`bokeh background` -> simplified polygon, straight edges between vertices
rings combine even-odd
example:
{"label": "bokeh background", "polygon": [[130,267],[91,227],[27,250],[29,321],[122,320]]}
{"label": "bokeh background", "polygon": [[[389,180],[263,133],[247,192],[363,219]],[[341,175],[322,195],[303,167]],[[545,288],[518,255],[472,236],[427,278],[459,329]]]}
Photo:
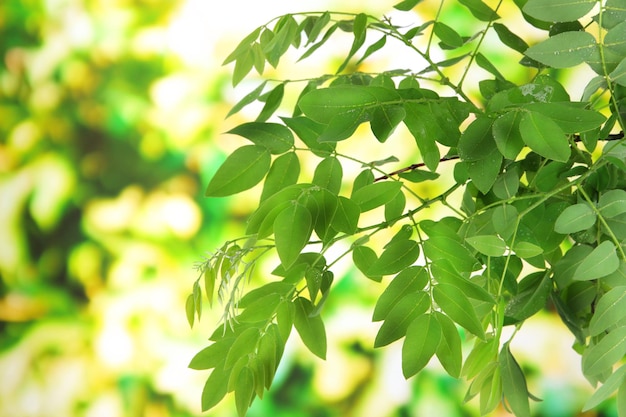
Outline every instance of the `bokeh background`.
{"label": "bokeh background", "polygon": [[[191,330],[185,319],[184,302],[198,273],[193,267],[225,240],[241,235],[244,218],[253,208],[255,194],[220,200],[203,198],[204,187],[227,153],[242,144],[238,138],[221,134],[252,115],[253,109],[225,120],[229,108],[259,82],[253,78],[233,90],[227,68],[220,63],[244,35],[275,16],[289,12],[334,9],[370,12],[377,15],[389,12],[395,1],[329,0],[288,1],[212,0],[1,0],[0,5],[0,416],[7,417],[183,417],[200,415],[200,394],[207,374],[187,369],[190,358],[204,347],[221,314],[209,310]],[[248,416],[477,416],[476,402],[462,403],[466,384],[447,378],[435,364],[407,383],[401,378],[399,343],[379,352],[371,349],[377,326],[370,323],[371,308],[380,289],[345,267],[325,313],[331,345],[326,363],[306,353],[293,336],[271,393],[253,405]],[[547,313],[525,325],[513,346],[530,377],[531,391],[545,399],[533,407],[537,416],[562,417],[577,415],[590,391],[579,371],[579,359],[570,348],[573,340],[556,318]],[[302,66],[316,74],[332,71],[331,65],[340,61],[343,44],[334,44]],[[232,397],[205,415],[223,417],[236,415]],[[464,11],[453,7],[446,10],[458,31],[463,31]],[[411,65],[392,53],[378,62],[389,68]],[[268,77],[293,77],[294,65],[288,62]],[[493,57],[505,66],[508,60],[495,42]],[[428,20],[434,11],[424,7],[424,15],[411,18]],[[609,400],[601,415],[612,415],[614,407]]]}

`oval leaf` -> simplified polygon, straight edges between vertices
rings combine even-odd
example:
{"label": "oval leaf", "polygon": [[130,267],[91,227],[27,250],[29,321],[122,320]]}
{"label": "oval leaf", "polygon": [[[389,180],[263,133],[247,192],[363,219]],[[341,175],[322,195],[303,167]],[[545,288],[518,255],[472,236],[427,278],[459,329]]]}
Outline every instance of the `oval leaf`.
{"label": "oval leaf", "polygon": [[291,266],[308,242],[312,233],[312,217],[309,211],[303,205],[295,203],[290,205],[278,214],[274,222],[274,231],[276,248],[282,265],[286,268]]}
{"label": "oval leaf", "polygon": [[626,286],[619,286],[612,289],[602,296],[596,305],[594,314],[589,323],[589,332],[591,336],[597,335],[622,321],[626,316]]}
{"label": "oval leaf", "polygon": [[442,334],[441,327],[435,317],[431,314],[423,314],[412,321],[407,330],[404,342],[402,348],[402,366],[403,374],[407,379],[416,374],[425,367],[430,359],[435,353],[440,342]]}
{"label": "oval leaf", "polygon": [[582,63],[592,56],[596,46],[595,38],[587,32],[576,31],[574,32],[565,32],[551,37],[527,49],[525,55],[545,65],[555,68],[565,68],[574,66]]}
{"label": "oval leaf", "polygon": [[383,182],[377,182],[360,188],[353,193],[351,200],[360,207],[361,212],[365,212],[390,202],[400,190],[402,183],[397,181],[387,181]]}
{"label": "oval leaf", "polygon": [[490,256],[502,256],[505,252],[506,248],[506,244],[497,236],[493,235],[481,235],[479,236],[474,236],[466,238],[466,241],[479,252],[485,255]]}
{"label": "oval leaf", "polygon": [[533,151],[546,158],[562,162],[567,162],[570,156],[570,147],[566,136],[562,129],[551,119],[537,112],[527,112],[522,115],[519,126],[522,139]]}
{"label": "oval leaf", "polygon": [[310,301],[299,296],[294,302],[295,306],[295,310],[294,325],[304,344],[311,352],[322,359],[325,359],[327,346],[326,334],[323,322],[320,315],[311,315],[314,309]]}
{"label": "oval leaf", "polygon": [[381,255],[371,266],[368,271],[369,274],[374,275],[388,275],[396,273],[409,266],[419,258],[420,250],[418,243],[413,240],[401,240],[388,245]]}
{"label": "oval leaf", "polygon": [[265,147],[273,154],[279,154],[289,151],[294,145],[294,138],[292,132],[286,127],[280,124],[274,123],[250,122],[238,126],[227,132],[241,136],[251,141],[255,144]]}
{"label": "oval leaf", "polygon": [[570,206],[563,210],[556,220],[554,225],[554,229],[557,233],[566,234],[573,233],[587,229],[594,225],[596,221],[596,215],[592,208],[587,203],[579,203]]}
{"label": "oval leaf", "polygon": [[604,241],[595,248],[582,262],[575,271],[573,276],[573,280],[590,280],[600,278],[609,275],[618,269],[619,265],[619,259],[614,244],[610,241]]}
{"label": "oval leaf", "polygon": [[480,322],[472,305],[464,293],[454,286],[447,284],[439,284],[433,287],[433,295],[434,299],[441,309],[453,320],[481,339],[485,339],[485,335],[484,330]]}
{"label": "oval leaf", "polygon": [[206,197],[222,197],[238,193],[251,188],[260,182],[268,172],[270,168],[271,158],[270,153],[265,147],[257,145],[248,145],[239,148],[232,152],[219,168],[209,183],[205,192]]}

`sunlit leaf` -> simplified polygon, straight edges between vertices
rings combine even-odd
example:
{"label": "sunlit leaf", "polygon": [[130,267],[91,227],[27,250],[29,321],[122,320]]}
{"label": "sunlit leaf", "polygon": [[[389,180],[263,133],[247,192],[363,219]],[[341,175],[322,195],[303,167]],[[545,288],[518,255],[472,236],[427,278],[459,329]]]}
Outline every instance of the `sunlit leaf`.
{"label": "sunlit leaf", "polygon": [[598,203],[598,209],[603,217],[607,218],[611,218],[619,215],[626,212],[626,191],[621,189],[613,189],[601,194]]}
{"label": "sunlit leaf", "polygon": [[395,304],[385,319],[377,334],[374,344],[375,348],[387,345],[405,336],[407,330],[413,319],[425,313],[430,306],[430,297],[423,291],[416,291],[408,294]]}
{"label": "sunlit leaf", "polygon": [[319,315],[311,316],[311,312],[313,311],[313,307],[310,301],[299,296],[294,302],[295,306],[295,312],[294,325],[304,344],[311,352],[322,359],[325,359],[327,346],[326,333],[323,321]]}
{"label": "sunlit leaf", "polygon": [[417,373],[426,366],[431,357],[434,355],[440,342],[442,335],[441,327],[435,316],[431,314],[423,314],[414,319],[408,327],[406,333],[402,348],[402,367],[404,378],[409,378]]}
{"label": "sunlit leaf", "polygon": [[359,206],[361,212],[365,212],[390,202],[400,190],[402,183],[397,181],[386,181],[382,182],[377,182],[360,188],[353,193],[351,200]]}
{"label": "sunlit leaf", "polygon": [[270,153],[265,147],[257,145],[247,145],[237,149],[231,153],[219,168],[209,183],[204,194],[209,197],[220,197],[235,194],[247,190],[260,182],[269,170],[271,161]]}
{"label": "sunlit leaf", "polygon": [[334,194],[338,194],[341,187],[343,172],[342,166],[336,157],[332,156],[324,159],[318,164],[314,172],[314,176],[312,182],[314,184],[324,188]]}
{"label": "sunlit leaf", "polygon": [[265,180],[260,200],[262,201],[273,195],[279,191],[284,189],[288,186],[296,184],[300,173],[300,165],[299,160],[295,152],[289,152],[276,158],[272,164]]}
{"label": "sunlit leaf", "polygon": [[237,412],[239,417],[244,417],[250,405],[254,392],[254,376],[251,370],[247,367],[243,367],[237,377],[235,388],[235,400]]}
{"label": "sunlit leaf", "polygon": [[310,212],[302,204],[291,204],[279,213],[274,222],[274,230],[276,249],[282,264],[287,268],[292,265],[308,242],[313,230],[312,219]]}
{"label": "sunlit leaf", "polygon": [[524,6],[522,10],[529,15],[533,17],[544,21],[559,22],[568,22],[575,21],[587,14],[594,6],[597,3],[596,0],[529,0]]}
{"label": "sunlit leaf", "polygon": [[405,295],[424,289],[429,279],[428,274],[424,268],[419,266],[412,266],[400,272],[389,284],[379,298],[375,307],[372,318],[373,321],[379,321],[384,320],[393,308]]}
{"label": "sunlit leaf", "polygon": [[439,284],[433,287],[433,296],[435,301],[443,311],[447,315],[453,320],[481,339],[485,339],[485,333],[473,307],[464,293],[454,286],[447,284]]}
{"label": "sunlit leaf", "polygon": [[370,275],[388,275],[396,273],[413,264],[417,259],[420,253],[420,249],[418,243],[413,240],[400,240],[386,247],[379,257],[370,267],[368,271]]}
{"label": "sunlit leaf", "polygon": [[556,68],[565,68],[574,66],[582,63],[592,56],[596,45],[595,38],[590,34],[586,32],[564,32],[544,40],[538,44],[530,47],[525,51],[525,55],[548,66]]}
{"label": "sunlit leaf", "polygon": [[442,365],[448,374],[455,378],[460,376],[462,364],[462,356],[461,339],[458,331],[453,321],[445,315],[437,311],[433,312],[433,313],[439,324],[441,329],[441,339],[436,349],[436,355]]}

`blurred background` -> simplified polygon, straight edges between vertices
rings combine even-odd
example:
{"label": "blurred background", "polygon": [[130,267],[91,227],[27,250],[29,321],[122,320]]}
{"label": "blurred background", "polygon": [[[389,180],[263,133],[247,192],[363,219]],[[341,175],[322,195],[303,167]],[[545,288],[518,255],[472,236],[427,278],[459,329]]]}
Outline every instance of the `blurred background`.
{"label": "blurred background", "polygon": [[[247,113],[224,120],[229,108],[259,82],[253,79],[232,90],[228,68],[220,63],[246,34],[275,16],[289,12],[334,9],[385,14],[396,1],[324,0],[254,2],[247,0],[1,0],[0,5],[0,416],[171,417],[200,416],[200,395],[207,373],[187,369],[190,358],[207,344],[207,338],[217,324],[221,312],[207,312],[191,330],[185,319],[184,302],[198,273],[193,267],[225,240],[242,234],[244,216],[253,209],[254,195],[218,200],[202,197],[209,178],[228,152],[242,144],[237,138],[220,135],[253,114]],[[271,393],[253,405],[248,416],[477,416],[476,402],[462,403],[466,385],[445,376],[435,364],[409,383],[402,380],[398,344],[374,353],[371,347],[378,325],[370,324],[371,310],[379,289],[371,290],[371,283],[346,268],[325,314],[331,345],[326,363],[307,354],[296,341],[291,342]],[[537,416],[576,416],[590,389],[579,374],[579,358],[570,350],[573,339],[553,316],[546,315],[526,324],[515,346],[531,378],[531,391],[545,399],[534,407]],[[332,71],[329,63],[341,59],[341,44],[305,64],[317,74]],[[222,417],[237,415],[231,397],[205,415]],[[289,63],[267,75],[276,78],[293,76],[293,66]],[[464,24],[462,11],[449,9],[455,23]],[[382,65],[399,66],[392,54]],[[602,415],[612,415],[613,406],[609,403]]]}

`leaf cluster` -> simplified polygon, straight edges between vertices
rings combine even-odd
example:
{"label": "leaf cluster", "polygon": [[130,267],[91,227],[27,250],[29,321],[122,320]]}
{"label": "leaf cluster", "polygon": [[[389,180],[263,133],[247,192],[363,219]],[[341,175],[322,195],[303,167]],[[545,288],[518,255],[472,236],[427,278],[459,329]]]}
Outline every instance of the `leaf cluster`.
{"label": "leaf cluster", "polygon": [[[450,376],[469,380],[467,400],[479,395],[481,413],[490,413],[502,401],[515,416],[529,416],[531,407],[525,376],[509,346],[523,322],[548,306],[555,310],[576,339],[576,348],[582,355],[582,371],[592,384],[604,383],[585,406],[592,409],[619,388],[619,396],[626,395],[624,368],[612,369],[626,355],[626,285],[626,147],[623,136],[626,101],[626,3],[622,0],[515,0],[520,20],[547,32],[544,40],[531,46],[500,21],[499,10],[479,0],[457,0],[482,30],[462,35],[440,18],[408,28],[369,15],[324,12],[284,15],[248,34],[224,63],[234,62],[233,83],[241,81],[253,68],[262,75],[266,63],[275,67],[290,47],[305,49],[300,59],[307,58],[340,31],[352,35],[352,43],[336,73],[306,80],[290,115],[277,116],[286,89],[293,81],[263,82],[233,107],[232,114],[257,100],[264,104],[256,120],[239,125],[229,132],[250,141],[230,154],[209,182],[205,195],[217,198],[240,193],[262,183],[261,200],[247,222],[245,239],[229,242],[200,267],[209,299],[218,283],[225,306],[224,327],[211,336],[213,343],[193,357],[191,368],[213,369],[203,392],[202,410],[215,406],[227,392],[234,391],[239,415],[244,415],[252,400],[269,388],[293,326],[312,354],[324,359],[327,341],[321,312],[333,286],[333,264],[348,256],[365,278],[378,283],[392,276],[374,307],[373,320],[382,323],[373,345],[378,348],[402,340],[402,373],[412,378],[435,356]],[[369,124],[372,139],[384,144],[401,125],[412,138],[421,161],[407,168],[384,170],[398,159],[391,154],[371,163],[337,151],[339,142],[350,140],[362,124]],[[386,46],[388,40],[398,41],[425,64],[423,68],[367,73],[350,70]],[[514,54],[523,54],[519,64],[533,74],[524,84],[514,84],[483,51],[486,34],[494,34]],[[580,100],[573,100],[551,70],[587,64],[594,72]],[[243,294],[242,283],[262,254],[275,250],[279,261],[272,282]],[[454,184],[435,197],[421,197],[416,184],[438,180],[444,162],[454,169]],[[186,306],[190,322],[201,313],[200,277]],[[481,98],[471,99],[467,74],[479,68],[489,75],[476,84]],[[318,161],[308,183],[300,180],[303,156],[313,155]],[[425,218],[420,212],[438,204],[454,214],[437,220]],[[344,175],[345,164],[359,162],[362,170],[353,178]],[[405,0],[394,7],[407,11],[419,6],[420,0]],[[501,341],[504,326],[515,327],[512,338]],[[449,56],[438,63],[431,58],[437,48]],[[446,96],[429,86],[434,81],[451,93]],[[464,342],[473,344],[465,358],[461,348]],[[330,247],[348,247],[338,255]],[[376,222],[361,214],[373,211]],[[428,39],[421,47],[415,39]],[[460,77],[450,78],[461,67]]]}

